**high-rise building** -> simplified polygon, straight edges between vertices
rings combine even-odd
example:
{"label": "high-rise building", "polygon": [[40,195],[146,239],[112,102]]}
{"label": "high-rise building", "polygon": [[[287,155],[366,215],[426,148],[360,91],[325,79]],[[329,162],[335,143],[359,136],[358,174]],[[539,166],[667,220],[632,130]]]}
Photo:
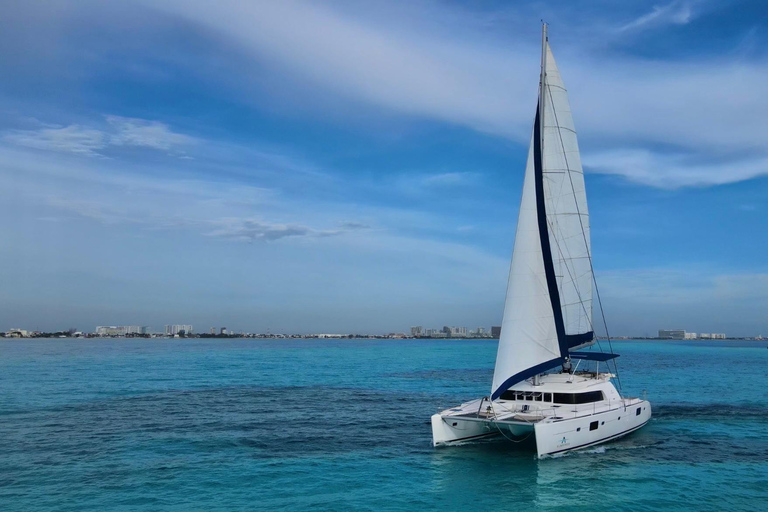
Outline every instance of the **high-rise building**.
{"label": "high-rise building", "polygon": [[658,330],[658,337],[662,339],[680,339],[678,340],[686,339],[686,331],[677,329],[675,330]]}
{"label": "high-rise building", "polygon": [[165,334],[168,336],[174,336],[178,334],[192,334],[192,325],[184,325],[178,324],[176,325],[165,325]]}
{"label": "high-rise building", "polygon": [[150,327],[144,326],[96,326],[96,334],[100,336],[123,336],[133,334],[138,334],[143,335],[148,333]]}
{"label": "high-rise building", "polygon": [[415,337],[416,336],[421,336],[423,333],[423,327],[421,326],[412,326],[411,329],[411,335]]}
{"label": "high-rise building", "polygon": [[222,335],[226,335],[228,332],[226,327],[221,327],[220,330],[220,334]]}
{"label": "high-rise building", "polygon": [[492,326],[491,329],[491,337],[494,338],[499,338],[500,336],[501,331],[501,327],[499,326]]}

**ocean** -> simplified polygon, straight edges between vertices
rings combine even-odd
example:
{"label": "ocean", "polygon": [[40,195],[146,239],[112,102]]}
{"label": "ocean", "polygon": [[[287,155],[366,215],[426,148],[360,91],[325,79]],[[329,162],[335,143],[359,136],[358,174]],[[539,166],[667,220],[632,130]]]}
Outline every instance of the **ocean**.
{"label": "ocean", "polygon": [[625,396],[647,395],[654,409],[653,420],[641,430],[615,442],[557,458],[537,460],[531,443],[516,444],[501,438],[441,449],[432,449],[429,416],[446,407],[489,394],[496,340],[406,340],[0,339],[0,511],[53,510],[102,511],[241,510],[587,510],[591,512],[634,510],[764,510],[768,505],[768,343],[729,341],[614,341]]}

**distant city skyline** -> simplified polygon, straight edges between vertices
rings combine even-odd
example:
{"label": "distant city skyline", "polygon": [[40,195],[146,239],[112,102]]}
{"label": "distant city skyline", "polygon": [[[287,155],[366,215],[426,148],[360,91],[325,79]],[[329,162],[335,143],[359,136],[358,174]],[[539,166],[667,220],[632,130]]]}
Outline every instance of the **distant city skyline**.
{"label": "distant city skyline", "polygon": [[763,1],[669,1],[658,4],[553,0],[546,3],[372,0],[363,8],[350,1],[220,2],[133,1],[87,2],[63,0],[53,10],[46,2],[5,2],[0,9],[0,212],[0,327],[48,331],[68,326],[157,326],[184,321],[204,332],[224,326],[249,332],[403,332],[404,326],[500,326],[537,87],[541,18],[550,22],[549,38],[569,91],[585,171],[595,271],[611,335],[652,336],[662,326],[689,326],[697,332],[750,336],[768,332],[768,149],[767,145],[768,24]]}
{"label": "distant city skyline", "polygon": [[[38,333],[68,333],[72,335],[82,335],[112,337],[122,337],[136,335],[170,336],[189,335],[206,337],[213,336],[242,335],[269,336],[273,335],[286,336],[345,337],[357,335],[364,336],[403,336],[433,338],[499,338],[502,326],[478,327],[472,329],[462,326],[444,326],[440,328],[425,328],[421,326],[412,326],[408,329],[385,332],[369,332],[363,331],[343,333],[325,333],[321,331],[310,331],[306,332],[288,331],[281,332],[228,329],[227,327],[211,327],[209,331],[196,332],[191,324],[166,324],[162,330],[153,329],[149,326],[98,326],[92,331],[72,327],[65,329],[53,329],[46,331],[16,327],[8,329],[0,329],[0,336],[16,333],[26,336]],[[747,335],[729,335],[725,333],[715,333],[693,332],[682,329],[659,329],[656,335],[645,334],[641,335],[628,335],[621,333],[614,333],[611,337],[617,339],[636,337],[675,340],[720,340],[742,338],[764,339],[763,333],[754,333]]]}

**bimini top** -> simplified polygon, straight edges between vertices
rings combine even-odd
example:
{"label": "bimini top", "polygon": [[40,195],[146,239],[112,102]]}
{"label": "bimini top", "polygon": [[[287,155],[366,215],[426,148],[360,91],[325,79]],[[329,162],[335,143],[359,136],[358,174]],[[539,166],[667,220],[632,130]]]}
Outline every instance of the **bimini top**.
{"label": "bimini top", "polygon": [[596,352],[570,352],[569,356],[573,359],[589,360],[601,362],[608,361],[619,357],[619,354]]}

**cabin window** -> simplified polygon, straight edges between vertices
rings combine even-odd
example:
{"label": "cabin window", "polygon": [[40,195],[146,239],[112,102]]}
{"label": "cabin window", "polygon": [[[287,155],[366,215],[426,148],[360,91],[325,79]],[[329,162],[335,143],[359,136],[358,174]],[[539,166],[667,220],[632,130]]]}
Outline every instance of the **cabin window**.
{"label": "cabin window", "polygon": [[591,403],[601,401],[604,399],[602,391],[592,391],[590,392],[572,394],[574,393],[554,393],[554,402],[564,404],[580,404]]}
{"label": "cabin window", "polygon": [[598,421],[594,421],[590,423],[590,431],[597,430],[598,428]]}
{"label": "cabin window", "polygon": [[552,394],[550,393],[544,393],[544,401],[549,402],[553,401],[552,400]]}
{"label": "cabin window", "polygon": [[636,411],[636,415],[640,415],[641,413],[641,409],[639,406]]}
{"label": "cabin window", "polygon": [[521,392],[517,392],[516,395],[516,400],[523,400],[523,393]]}
{"label": "cabin window", "polygon": [[501,400],[515,400],[515,391],[509,390],[504,392],[503,392],[501,396],[500,397]]}
{"label": "cabin window", "polygon": [[542,401],[542,393],[535,393],[534,398],[535,401]]}
{"label": "cabin window", "polygon": [[533,401],[533,393],[529,392],[525,392],[525,400],[528,401]]}

